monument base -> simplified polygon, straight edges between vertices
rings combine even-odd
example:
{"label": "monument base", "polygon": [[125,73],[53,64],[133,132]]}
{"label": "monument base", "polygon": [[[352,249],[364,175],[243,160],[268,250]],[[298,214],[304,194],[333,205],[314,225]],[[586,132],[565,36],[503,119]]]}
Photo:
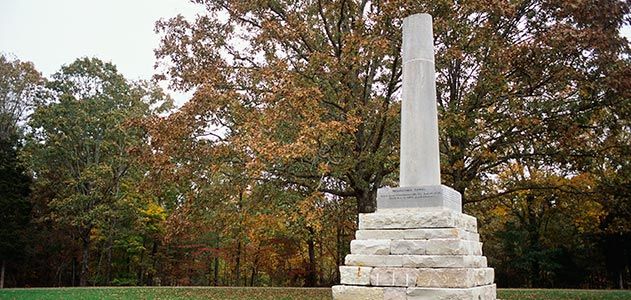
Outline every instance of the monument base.
{"label": "monument base", "polygon": [[333,299],[338,300],[431,300],[472,300],[495,299],[496,291],[496,286],[493,284],[478,287],[463,289],[449,288],[451,289],[441,288],[422,288],[380,287],[367,287],[342,285],[332,286]]}
{"label": "monument base", "polygon": [[[332,291],[334,300],[366,299],[393,300],[447,299],[452,300],[496,300],[496,290],[493,269],[487,267],[486,257],[482,256],[482,242],[480,244],[476,218],[452,209],[433,205],[391,208],[383,208],[387,202],[383,200],[376,213],[359,214],[359,228],[356,234],[356,239],[351,242],[351,253],[345,257],[345,265],[340,267],[341,284],[333,287]],[[407,194],[414,195],[401,198],[408,199],[421,196],[439,199],[436,203],[443,201],[445,193],[450,193],[443,185],[433,189],[441,193],[427,193],[427,189],[409,188],[400,188]],[[385,195],[378,195],[378,199],[386,199]],[[396,194],[390,188],[386,193]]]}

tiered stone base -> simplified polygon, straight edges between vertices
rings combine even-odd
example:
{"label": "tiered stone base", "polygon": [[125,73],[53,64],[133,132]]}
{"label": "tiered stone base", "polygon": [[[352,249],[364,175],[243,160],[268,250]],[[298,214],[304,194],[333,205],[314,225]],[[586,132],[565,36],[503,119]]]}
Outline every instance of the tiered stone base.
{"label": "tiered stone base", "polygon": [[338,300],[364,299],[395,300],[496,300],[496,290],[493,269],[487,267],[486,257],[482,256],[482,244],[477,233],[477,223],[475,218],[449,209],[380,209],[375,213],[359,215],[359,229],[356,233],[356,239],[351,242],[351,254],[346,256],[345,265],[340,267],[341,285],[333,286],[333,299]]}

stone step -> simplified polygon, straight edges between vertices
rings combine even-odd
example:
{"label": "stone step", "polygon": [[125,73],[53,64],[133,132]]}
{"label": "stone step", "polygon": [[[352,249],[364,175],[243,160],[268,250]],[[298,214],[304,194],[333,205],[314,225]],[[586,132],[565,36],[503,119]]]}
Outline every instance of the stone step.
{"label": "stone step", "polygon": [[415,287],[463,288],[479,286],[492,284],[494,279],[494,270],[491,268],[444,268],[440,269],[428,268],[403,268],[381,267],[340,266],[340,280],[342,284],[372,286]]}
{"label": "stone step", "polygon": [[[496,300],[496,284],[462,289],[442,288],[408,288],[406,291],[406,298],[400,298],[398,299],[415,300]],[[396,299],[389,299],[394,300]]]}
{"label": "stone step", "polygon": [[[332,287],[332,295],[334,300],[384,300],[388,299],[397,300],[402,300],[407,298],[401,298],[401,296],[405,296],[405,294],[401,295],[400,290],[402,289],[397,289],[378,287],[367,287],[355,286],[341,285],[337,285]],[[398,296],[396,298],[391,296]]]}
{"label": "stone step", "polygon": [[401,267],[424,268],[483,268],[487,267],[487,259],[483,256],[459,255],[376,255],[350,254],[345,257],[345,266],[352,266],[381,267]]}
{"label": "stone step", "polygon": [[350,246],[351,250],[351,254],[380,255],[472,255],[482,256],[482,243],[473,241],[469,241],[457,239],[443,239],[421,240],[373,240],[352,240]]}
{"label": "stone step", "polygon": [[396,255],[465,255],[469,255],[482,256],[482,243],[478,242],[450,239],[434,239],[432,240],[393,240],[390,244],[390,253]]}
{"label": "stone step", "polygon": [[352,266],[339,266],[340,274],[340,284],[357,285],[363,285],[365,286],[370,285],[370,275],[374,267]]}
{"label": "stone step", "polygon": [[474,241],[479,241],[479,234],[456,228],[425,228],[421,229],[402,229],[380,230],[357,230],[355,235],[357,240],[376,239],[405,240],[443,239],[458,239]]}
{"label": "stone step", "polygon": [[437,210],[431,211],[408,209],[404,210],[396,209],[390,210],[380,210],[374,213],[359,214],[359,230],[376,229],[409,229],[432,228],[453,228],[462,229],[469,232],[477,233],[477,220],[473,217],[465,214],[459,213],[449,210]]}
{"label": "stone step", "polygon": [[464,288],[494,284],[494,269],[492,268],[445,269],[420,268],[416,283],[417,287],[457,288]]}
{"label": "stone step", "polygon": [[351,254],[356,254],[379,255],[389,255],[391,252],[391,240],[351,240],[350,246]]}
{"label": "stone step", "polygon": [[468,288],[426,288],[410,287],[406,288],[353,286],[339,285],[332,287],[333,300],[429,300],[496,300],[496,286],[492,284],[483,286]]}

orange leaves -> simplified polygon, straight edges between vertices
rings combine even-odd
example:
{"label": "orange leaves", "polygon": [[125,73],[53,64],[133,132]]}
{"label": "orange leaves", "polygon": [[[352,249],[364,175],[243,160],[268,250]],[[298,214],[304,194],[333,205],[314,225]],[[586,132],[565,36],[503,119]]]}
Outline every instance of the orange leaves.
{"label": "orange leaves", "polygon": [[323,217],[325,202],[326,200],[323,193],[315,192],[305,198],[297,204],[298,210],[298,214],[292,217],[297,218],[302,218],[304,223],[309,227],[316,231],[321,231],[323,224]]}
{"label": "orange leaves", "polygon": [[234,141],[256,153],[257,158],[269,162],[278,161],[289,161],[301,157],[314,155],[320,145],[339,139],[342,134],[346,134],[352,131],[355,124],[351,123],[344,123],[335,119],[330,119],[329,113],[322,104],[324,96],[318,87],[308,85],[303,87],[300,79],[291,74],[277,80],[280,84],[272,88],[271,92],[263,94],[261,100],[261,105],[247,113],[249,117],[242,125],[239,136],[234,136]]}
{"label": "orange leaves", "polygon": [[[169,120],[173,125],[171,144],[185,143],[168,149],[173,157],[195,160],[193,153],[215,158],[209,165],[229,163],[229,156],[236,156],[244,169],[241,173],[248,177],[272,176],[287,176],[287,169],[296,168],[298,177],[282,179],[313,187],[321,186],[316,180],[303,178],[319,178],[318,165],[327,162],[332,174],[339,176],[364,165],[352,162],[357,156],[372,161],[370,170],[353,170],[359,173],[390,173],[392,168],[384,172],[385,160],[392,160],[394,149],[393,119],[397,118],[397,109],[392,107],[398,88],[400,62],[397,41],[399,34],[390,22],[374,22],[381,17],[373,3],[338,2],[300,3],[243,1],[219,3],[209,1],[205,3],[210,12],[193,23],[178,19],[160,24],[166,36],[159,57],[173,60],[171,71],[175,83],[183,82],[198,89],[191,102]],[[201,149],[217,149],[220,143],[199,143],[188,137],[207,128],[209,124],[226,127],[221,152]],[[225,37],[217,33],[227,25],[232,26]],[[226,14],[227,20],[218,20],[218,11]],[[380,179],[384,176],[360,176]],[[331,182],[347,179],[335,178]]]}

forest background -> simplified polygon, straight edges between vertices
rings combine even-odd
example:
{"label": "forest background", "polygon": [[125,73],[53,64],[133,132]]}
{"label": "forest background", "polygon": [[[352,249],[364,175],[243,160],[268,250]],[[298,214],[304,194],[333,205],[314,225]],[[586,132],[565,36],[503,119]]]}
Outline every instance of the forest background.
{"label": "forest background", "polygon": [[[2,286],[152,285],[329,286],[339,282],[338,265],[342,264],[355,230],[357,213],[374,211],[377,188],[397,185],[401,70],[401,20],[410,13],[429,12],[434,18],[442,181],[463,194],[464,211],[478,218],[484,249],[500,287],[628,288],[631,281],[631,67],[629,41],[620,35],[621,27],[630,25],[630,2],[613,0],[565,1],[195,1],[206,10],[193,20],[177,17],[155,23],[162,40],[156,52],[158,73],[152,82],[126,80],[113,64],[96,58],[79,58],[45,79],[32,64],[7,55],[0,56],[0,249]],[[177,109],[157,82],[166,80],[172,89],[193,92],[190,100]]]}

